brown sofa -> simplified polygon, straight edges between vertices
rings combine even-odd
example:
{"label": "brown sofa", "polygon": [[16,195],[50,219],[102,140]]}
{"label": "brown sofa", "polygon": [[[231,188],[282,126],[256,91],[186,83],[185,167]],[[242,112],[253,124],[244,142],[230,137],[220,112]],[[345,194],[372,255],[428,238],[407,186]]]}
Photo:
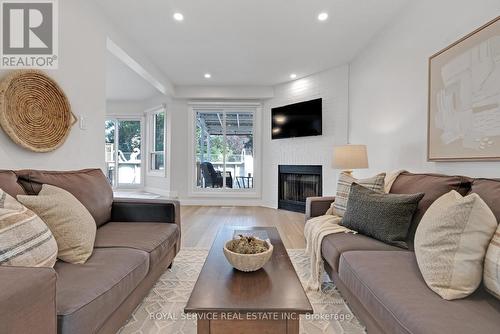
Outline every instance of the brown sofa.
{"label": "brown sofa", "polygon": [[[391,193],[411,193],[424,192],[425,194],[414,217],[408,238],[410,249],[406,250],[385,244],[377,240],[358,234],[331,234],[322,241],[322,255],[326,270],[355,314],[367,328],[368,333],[443,334],[498,333],[500,329],[500,301],[489,294],[481,287],[472,295],[461,300],[446,301],[429,289],[420,273],[412,247],[413,238],[420,219],[433,201],[453,189],[464,195],[473,192],[478,193],[490,207],[500,221],[500,180],[488,179],[473,179],[465,177],[430,174],[414,174],[405,172],[398,177],[391,189]],[[324,214],[334,199],[333,197],[308,198],[307,203],[306,219]]]}
{"label": "brown sofa", "polygon": [[28,268],[0,266],[0,333],[114,333],[122,326],[155,283],[159,277],[171,264],[180,247],[180,214],[178,201],[114,199],[111,187],[100,168],[69,172],[53,172],[29,170],[15,171],[0,170],[0,188],[13,196],[21,194],[38,194],[42,184],[50,184],[66,189],[82,202],[93,216],[98,227],[93,254],[85,264],[77,265],[58,261],[54,268]]}

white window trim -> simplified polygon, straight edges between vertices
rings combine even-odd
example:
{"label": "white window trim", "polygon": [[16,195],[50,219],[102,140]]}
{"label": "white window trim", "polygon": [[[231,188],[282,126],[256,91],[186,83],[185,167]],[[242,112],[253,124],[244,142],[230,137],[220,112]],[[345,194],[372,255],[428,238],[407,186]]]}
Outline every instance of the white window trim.
{"label": "white window trim", "polygon": [[[109,115],[104,119],[107,121],[140,121],[141,125],[141,150],[145,150],[145,144],[144,140],[145,136],[145,121],[144,117],[139,116],[123,115]],[[115,190],[135,190],[144,188],[145,184],[145,162],[142,156],[142,151],[141,154],[141,180],[140,184],[119,184],[118,169],[116,170],[115,181],[116,186],[112,187]],[[119,129],[116,127],[115,134],[115,142],[118,143],[118,133]],[[115,154],[119,154],[117,149]]]}
{"label": "white window trim", "polygon": [[[261,148],[261,129],[262,107],[261,103],[237,102],[211,102],[192,102],[188,103],[190,120],[188,123],[188,143],[190,143],[188,150],[188,196],[193,197],[226,198],[261,198],[262,164],[261,159],[262,155]],[[197,144],[195,139],[196,119],[196,110],[200,109],[207,110],[219,110],[231,107],[231,111],[237,111],[239,107],[243,111],[249,111],[254,113],[254,129],[253,133],[254,147],[254,189],[249,189],[211,188],[200,188],[196,187],[196,164],[195,149]]]}
{"label": "white window trim", "polygon": [[[168,136],[170,132],[169,125],[170,127],[170,121],[169,114],[167,110],[166,104],[162,104],[162,105],[145,111],[146,120],[147,126],[147,153],[146,172],[147,176],[160,177],[166,177],[170,174],[167,170],[170,165],[169,163],[170,159],[167,155],[167,152],[170,152],[169,143],[170,145],[170,140]],[[152,168],[151,161],[151,156],[153,153],[157,153],[157,151],[153,151],[154,146],[155,135],[155,131],[154,116],[162,112],[166,113],[165,114],[164,135],[164,170],[156,170]]]}

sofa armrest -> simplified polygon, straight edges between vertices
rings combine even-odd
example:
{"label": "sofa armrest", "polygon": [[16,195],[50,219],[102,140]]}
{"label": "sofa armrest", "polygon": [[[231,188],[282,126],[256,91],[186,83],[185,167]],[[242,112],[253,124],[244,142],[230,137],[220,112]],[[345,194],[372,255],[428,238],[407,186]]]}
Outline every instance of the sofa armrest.
{"label": "sofa armrest", "polygon": [[57,330],[56,297],[56,272],[51,268],[34,268],[20,267],[0,266],[0,280],[1,284],[0,295],[0,333],[28,333],[55,334]]}
{"label": "sofa armrest", "polygon": [[324,215],[334,201],[336,197],[308,197],[306,200],[306,208],[305,219],[306,221],[311,218],[319,216]]}
{"label": "sofa armrest", "polygon": [[147,222],[170,223],[178,225],[179,235],[176,247],[177,251],[180,249],[181,239],[181,229],[180,206],[180,202],[176,200],[150,199],[143,199],[115,198],[113,202],[111,220],[113,222]]}

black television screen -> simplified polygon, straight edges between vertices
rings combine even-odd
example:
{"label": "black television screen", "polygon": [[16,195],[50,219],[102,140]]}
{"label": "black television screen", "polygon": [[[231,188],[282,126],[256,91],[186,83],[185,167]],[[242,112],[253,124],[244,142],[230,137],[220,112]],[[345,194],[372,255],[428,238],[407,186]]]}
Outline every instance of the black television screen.
{"label": "black television screen", "polygon": [[320,98],[314,100],[298,103],[272,109],[272,139],[278,139],[295,137],[314,136],[322,135],[322,99]]}

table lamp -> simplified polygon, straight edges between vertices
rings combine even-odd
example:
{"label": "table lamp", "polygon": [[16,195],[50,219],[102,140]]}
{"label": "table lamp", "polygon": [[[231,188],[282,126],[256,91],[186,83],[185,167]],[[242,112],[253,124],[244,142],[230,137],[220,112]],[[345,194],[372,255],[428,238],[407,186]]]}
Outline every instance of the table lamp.
{"label": "table lamp", "polygon": [[368,161],[366,145],[354,145],[348,144],[334,147],[334,151],[332,167],[336,169],[342,169],[342,172],[352,176],[352,169],[359,169],[368,168]]}

